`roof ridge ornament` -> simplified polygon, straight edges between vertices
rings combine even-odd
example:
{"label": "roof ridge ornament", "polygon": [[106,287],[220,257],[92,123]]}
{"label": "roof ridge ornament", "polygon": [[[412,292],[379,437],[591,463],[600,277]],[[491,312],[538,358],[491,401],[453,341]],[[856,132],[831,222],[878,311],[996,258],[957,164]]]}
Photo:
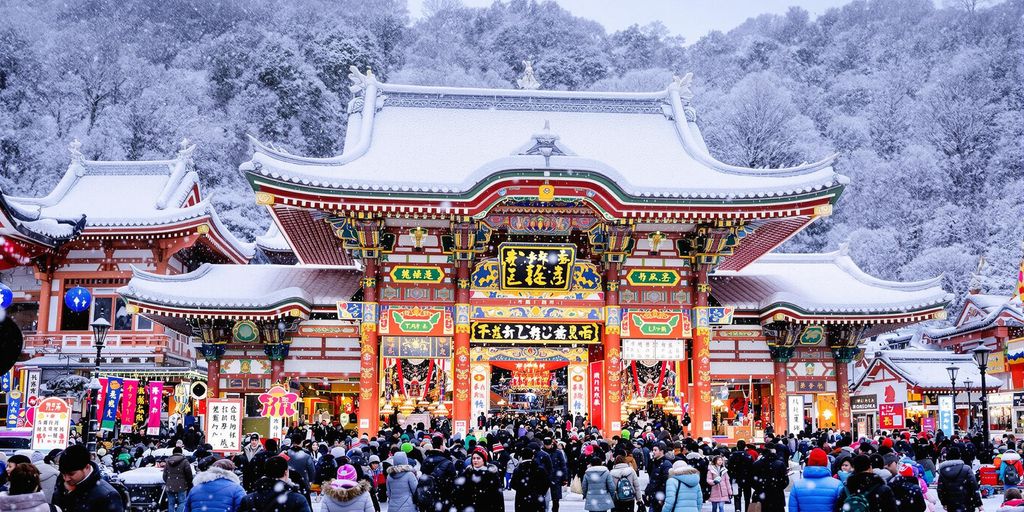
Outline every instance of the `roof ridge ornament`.
{"label": "roof ridge ornament", "polygon": [[528,60],[524,60],[523,62],[525,70],[522,77],[517,79],[516,82],[520,89],[527,90],[536,90],[540,88],[541,84],[536,78],[532,64],[532,61]]}
{"label": "roof ridge ornament", "polygon": [[370,83],[376,80],[372,69],[368,66],[365,74],[360,72],[357,66],[351,64],[348,78],[353,82],[349,87],[350,92],[354,95],[362,94]]}
{"label": "roof ridge ornament", "polygon": [[81,151],[82,143],[78,138],[74,138],[70,144],[69,142],[68,150],[71,155],[71,160],[72,166],[76,164],[82,169],[77,173],[80,177],[84,172],[84,163],[85,161],[83,153]]}
{"label": "roof ridge ornament", "polygon": [[550,121],[546,119],[542,130],[533,134],[531,140],[517,150],[513,155],[543,156],[545,159],[545,166],[550,168],[550,156],[575,156],[576,154],[568,148],[561,144],[559,135],[550,129]]}
{"label": "roof ridge ornament", "polygon": [[978,294],[983,293],[984,289],[981,278],[981,275],[987,265],[987,262],[983,254],[979,258],[976,268],[972,273],[969,281],[968,288],[969,294]]}
{"label": "roof ridge ornament", "polygon": [[183,137],[179,144],[179,148],[177,154],[177,159],[184,161],[188,161],[192,159],[192,155],[196,148],[196,145],[191,142],[187,137]]}
{"label": "roof ridge ornament", "polygon": [[684,105],[688,105],[690,100],[694,97],[694,95],[690,88],[693,78],[693,72],[687,72],[684,76],[673,75],[672,83],[670,87],[678,89],[680,97],[684,100]]}

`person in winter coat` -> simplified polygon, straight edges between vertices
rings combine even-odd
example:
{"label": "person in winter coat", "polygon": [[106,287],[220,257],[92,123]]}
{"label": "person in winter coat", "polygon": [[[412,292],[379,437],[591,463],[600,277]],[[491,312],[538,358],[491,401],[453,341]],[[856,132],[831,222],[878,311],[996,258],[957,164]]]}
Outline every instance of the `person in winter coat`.
{"label": "person in winter coat", "polygon": [[456,510],[460,512],[480,512],[486,509],[490,512],[505,512],[504,500],[501,490],[503,486],[502,476],[497,467],[489,462],[489,455],[483,447],[476,447],[470,457],[470,465],[466,468],[461,476],[455,480],[455,500]]}
{"label": "person in winter coat", "polygon": [[784,510],[785,504],[785,489],[789,483],[788,472],[788,462],[777,455],[775,445],[768,444],[758,459],[751,467],[751,478],[753,485],[752,502],[761,503],[762,509],[766,511]]}
{"label": "person in winter coat", "polygon": [[321,512],[374,512],[374,507],[370,494],[372,488],[371,484],[365,481],[358,481],[357,471],[352,465],[346,464],[338,468],[337,478],[326,485],[322,489],[324,497],[321,508]]}
{"label": "person in winter coat", "polygon": [[662,512],[700,512],[703,505],[703,492],[700,485],[700,471],[688,465],[683,460],[677,460],[669,471],[670,477],[666,485],[665,500]]}
{"label": "person in winter coat", "polygon": [[168,507],[168,512],[183,512],[186,498],[194,477],[190,462],[182,455],[183,451],[181,447],[175,447],[172,452],[172,456],[167,458],[163,470],[163,479],[167,493]]}
{"label": "person in winter coat", "polygon": [[315,464],[315,474],[314,479],[309,483],[317,485],[322,485],[331,480],[336,476],[338,465],[334,456],[330,453],[325,453]]}
{"label": "person in winter coat", "polygon": [[[239,506],[239,512],[311,512],[309,504],[305,498],[293,484],[288,479],[289,470],[287,461],[282,456],[275,456],[268,458],[261,471],[262,477],[253,484],[254,490],[243,498]],[[268,445],[273,440],[268,440]]]}
{"label": "person in winter coat", "polygon": [[527,447],[521,450],[522,461],[516,468],[511,480],[511,486],[515,493],[515,512],[544,512],[546,508],[545,496],[550,487],[549,476],[534,458],[533,448]]}
{"label": "person in winter coat", "polygon": [[605,512],[611,510],[615,505],[614,501],[615,489],[614,481],[608,469],[603,463],[603,459],[595,457],[591,459],[589,466],[586,470],[582,479],[582,485],[584,504],[584,509],[593,512]]}
{"label": "person in winter coat", "polygon": [[[262,479],[264,475],[264,471],[268,460],[279,454],[279,449],[277,441],[273,439],[267,439],[263,450],[259,450],[254,454],[252,458],[243,468],[243,487],[250,493],[255,490],[256,483]],[[249,447],[246,447],[246,454],[249,454]]]}
{"label": "person in winter coat", "polygon": [[648,469],[649,481],[644,494],[646,503],[651,506],[652,512],[661,512],[666,499],[666,489],[667,483],[670,477],[670,471],[673,464],[667,457],[666,453],[667,447],[664,442],[657,442],[652,448],[651,452],[652,456],[650,469]]}
{"label": "person in winter coat", "polygon": [[[51,501],[59,476],[59,472],[52,458],[48,456],[37,461],[33,460],[34,465],[39,473],[40,484],[42,491],[46,497],[47,502]],[[39,452],[32,452],[37,454]]]}
{"label": "person in winter coat", "polygon": [[843,485],[835,478],[830,475],[828,457],[824,450],[816,448],[809,452],[806,466],[803,473],[803,478],[795,483],[789,498],[789,512],[832,512],[836,503],[842,491]]}
{"label": "person in winter coat", "polygon": [[19,512],[50,512],[50,505],[41,489],[40,474],[37,468],[30,463],[22,463],[15,466],[8,476],[9,491],[0,493],[0,510]]}
{"label": "person in winter coat", "polygon": [[90,461],[90,454],[84,445],[73,445],[65,449],[59,460],[59,469],[61,476],[51,503],[61,508],[62,512],[124,512],[124,502],[118,492],[107,482],[102,479],[99,467]]}
{"label": "person in winter coat", "polygon": [[415,467],[411,465],[406,453],[399,451],[392,456],[393,463],[387,470],[387,498],[389,512],[418,512],[414,499],[416,488],[418,482]]}
{"label": "person in winter coat", "polygon": [[421,466],[417,491],[417,505],[421,512],[446,512],[449,508],[453,499],[452,491],[457,472],[454,462],[443,450],[444,442],[442,437],[434,436],[431,440],[432,449],[428,450],[426,456]]}
{"label": "person in winter coat", "polygon": [[732,483],[730,479],[728,471],[725,465],[725,458],[719,455],[712,457],[712,462],[709,466],[706,481],[710,489],[710,495],[709,500],[712,505],[712,512],[724,512],[726,503],[732,502]]}
{"label": "person in winter coat", "polygon": [[[640,488],[638,475],[635,469],[626,461],[627,457],[620,455],[615,457],[612,470],[610,471],[616,491],[613,496],[615,504],[613,510],[616,512],[634,512],[634,506],[640,499]],[[633,490],[634,499],[622,501],[618,498],[619,483],[621,479],[626,479]]]}
{"label": "person in winter coat", "polygon": [[[884,480],[873,471],[870,458],[862,454],[854,457],[852,461],[854,472],[847,480],[846,485],[841,493],[834,510],[839,510],[848,512],[897,512],[897,504],[892,491],[886,484]],[[861,511],[855,504],[863,503],[866,507]]]}
{"label": "person in winter coat", "polygon": [[1001,463],[998,472],[999,481],[1003,483],[1004,487],[1004,491],[1013,488],[1018,488],[1024,475],[1024,467],[1021,462],[1021,456],[1014,450],[1008,450],[1001,455]]}
{"label": "person in winter coat", "polygon": [[288,459],[289,469],[296,472],[304,479],[307,484],[320,483],[315,480],[317,476],[311,455],[304,450],[297,444],[292,444],[288,451]]}
{"label": "person in winter coat", "polygon": [[194,486],[185,499],[184,512],[237,512],[246,494],[240,483],[239,477],[234,473],[236,467],[229,459],[221,459],[213,463],[207,470],[196,475],[193,480]]}
{"label": "person in winter coat", "polygon": [[544,446],[543,450],[549,457],[551,461],[550,486],[551,512],[559,512],[559,503],[562,497],[562,486],[569,484],[569,472],[566,457],[564,453],[555,443],[551,437],[544,439]]}
{"label": "person in winter coat", "polygon": [[753,463],[753,459],[746,451],[747,447],[745,441],[741,439],[737,443],[735,449],[729,454],[726,465],[728,471],[732,480],[736,484],[737,492],[734,499],[734,510],[738,511],[748,509],[751,498],[751,493],[752,483],[750,477],[751,468]]}
{"label": "person in winter coat", "polygon": [[983,506],[977,481],[970,467],[965,464],[960,458],[961,452],[958,446],[953,445],[947,448],[945,461],[938,466],[937,491],[941,504],[946,508],[947,512],[969,512]]}

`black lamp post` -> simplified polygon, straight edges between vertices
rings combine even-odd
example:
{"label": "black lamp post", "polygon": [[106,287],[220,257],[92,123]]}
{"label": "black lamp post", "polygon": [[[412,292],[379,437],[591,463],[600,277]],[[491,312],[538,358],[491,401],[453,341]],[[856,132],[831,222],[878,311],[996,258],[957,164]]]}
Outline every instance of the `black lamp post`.
{"label": "black lamp post", "polygon": [[953,364],[946,368],[949,375],[951,381],[952,395],[953,410],[954,422],[954,432],[949,435],[955,434],[958,424],[955,420],[956,416],[956,387],[955,389],[956,379],[959,368]]}
{"label": "black lamp post", "polygon": [[94,345],[96,349],[96,356],[93,374],[95,383],[91,382],[89,391],[90,405],[86,412],[82,438],[90,452],[95,452],[97,439],[99,431],[99,411],[97,402],[99,387],[98,382],[101,360],[101,353],[105,345],[105,338],[111,326],[110,322],[104,318],[99,317],[90,324],[94,334]]}
{"label": "black lamp post", "polygon": [[964,382],[968,400],[968,414],[967,427],[969,431],[972,429],[973,417],[973,406],[971,398],[971,386],[973,382],[971,379],[965,379]]}
{"label": "black lamp post", "polygon": [[991,349],[982,344],[973,350],[973,357],[979,368],[981,381],[981,405],[983,420],[982,431],[983,429],[983,448],[980,452],[980,458],[982,463],[988,464],[992,462],[990,446],[989,427],[989,413],[986,383],[986,374],[988,361]]}

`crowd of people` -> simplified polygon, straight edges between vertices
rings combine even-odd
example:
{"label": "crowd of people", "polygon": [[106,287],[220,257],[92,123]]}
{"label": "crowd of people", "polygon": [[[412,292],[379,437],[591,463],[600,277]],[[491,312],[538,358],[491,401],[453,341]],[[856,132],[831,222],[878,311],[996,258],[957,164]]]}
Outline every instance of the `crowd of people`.
{"label": "crowd of people", "polygon": [[402,427],[388,426],[373,436],[322,423],[292,427],[283,439],[268,439],[251,433],[238,454],[215,454],[199,438],[191,451],[178,430],[163,443],[124,439],[105,443],[92,454],[81,443],[44,455],[29,451],[8,457],[6,474],[0,475],[0,510],[23,512],[124,512],[128,497],[115,475],[149,465],[161,470],[168,512],[363,512],[380,512],[384,503],[390,512],[504,512],[507,491],[517,512],[558,512],[565,492],[582,495],[584,510],[595,512],[695,512],[699,511],[888,512],[981,511],[983,492],[1002,493],[1004,512],[1024,512],[1019,486],[1024,475],[1016,439],[1008,434],[991,448],[996,464],[993,468],[998,485],[981,485],[973,467],[981,447],[981,439],[904,431],[876,433],[873,437],[852,438],[849,433],[826,431],[766,436],[762,443],[739,441],[729,446],[684,433],[681,424],[651,409],[631,417],[620,435],[605,436],[585,419],[546,415],[505,414],[482,418],[478,429],[467,436],[451,432],[447,422]]}

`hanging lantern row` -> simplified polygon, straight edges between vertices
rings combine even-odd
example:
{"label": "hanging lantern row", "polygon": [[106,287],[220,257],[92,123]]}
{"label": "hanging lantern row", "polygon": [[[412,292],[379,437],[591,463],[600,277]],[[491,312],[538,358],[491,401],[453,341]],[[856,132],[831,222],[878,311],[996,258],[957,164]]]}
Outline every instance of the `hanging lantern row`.
{"label": "hanging lantern row", "polygon": [[72,311],[77,313],[87,311],[91,305],[92,297],[88,290],[80,286],[77,286],[70,289],[65,293],[64,300],[66,306]]}

